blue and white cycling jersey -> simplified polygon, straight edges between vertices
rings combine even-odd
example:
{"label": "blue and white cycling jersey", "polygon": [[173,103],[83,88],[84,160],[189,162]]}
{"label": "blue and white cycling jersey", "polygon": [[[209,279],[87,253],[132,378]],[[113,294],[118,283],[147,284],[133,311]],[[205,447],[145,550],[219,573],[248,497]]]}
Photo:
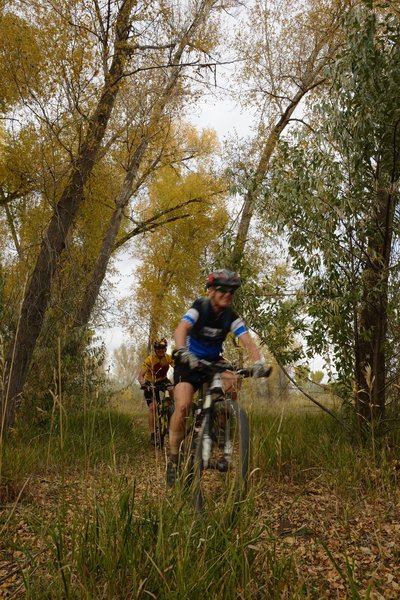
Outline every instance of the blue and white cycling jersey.
{"label": "blue and white cycling jersey", "polygon": [[213,310],[209,299],[198,298],[193,304],[183,317],[182,320],[187,321],[192,327],[188,335],[187,346],[189,350],[199,358],[212,361],[217,359],[221,355],[223,343],[229,332],[232,332],[237,338],[248,331],[242,319],[230,308],[224,310],[218,313]]}

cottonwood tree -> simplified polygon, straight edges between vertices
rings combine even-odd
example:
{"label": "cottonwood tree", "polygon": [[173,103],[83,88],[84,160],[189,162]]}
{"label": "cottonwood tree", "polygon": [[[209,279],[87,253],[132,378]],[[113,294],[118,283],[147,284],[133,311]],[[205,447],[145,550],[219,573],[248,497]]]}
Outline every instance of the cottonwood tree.
{"label": "cottonwood tree", "polygon": [[[294,122],[296,109],[303,105],[306,96],[325,82],[324,70],[337,51],[341,38],[340,26],[342,15],[349,3],[335,0],[328,2],[322,0],[292,1],[256,0],[250,12],[247,27],[242,27],[237,38],[238,55],[245,61],[240,74],[246,88],[242,94],[243,101],[254,108],[258,124],[250,150],[242,163],[241,178],[243,201],[230,259],[231,268],[238,268],[242,261],[261,185],[269,169],[271,160],[278,141],[289,124]],[[237,165],[232,168],[238,177]]]}
{"label": "cottonwood tree", "polygon": [[131,31],[134,4],[133,0],[127,0],[120,5],[113,24],[113,45],[107,49],[109,53],[104,82],[101,86],[97,104],[89,116],[86,127],[82,129],[82,137],[79,142],[77,152],[71,159],[71,169],[61,193],[43,240],[39,253],[23,302],[17,331],[7,357],[7,396],[2,399],[2,427],[7,431],[14,421],[16,401],[23,388],[37,338],[40,333],[51,289],[52,280],[57,267],[57,259],[65,246],[67,237],[83,198],[83,189],[96,161],[98,152],[103,139],[121,82],[128,57],[128,43]]}
{"label": "cottonwood tree", "polygon": [[137,351],[134,347],[124,344],[121,345],[121,346],[114,350],[112,356],[113,370],[112,374],[118,390],[130,387],[133,383],[137,383],[137,374],[140,369],[142,357],[140,357]]}
{"label": "cottonwood tree", "polygon": [[[181,206],[177,213],[185,214],[185,218],[166,224],[163,228],[157,228],[154,233],[143,238],[137,248],[136,256],[142,262],[136,271],[137,284],[135,290],[135,301],[131,311],[143,324],[150,340],[159,335],[171,336],[171,332],[188,304],[196,293],[200,293],[204,288],[204,279],[203,266],[209,254],[217,247],[219,238],[227,223],[228,216],[225,203],[226,191],[226,184],[215,175],[204,155],[192,163],[197,167],[187,171],[182,166],[178,169],[167,166],[159,171],[149,187],[149,198],[143,206],[144,214],[162,211],[174,206]],[[203,139],[205,151],[212,140],[207,132]]]}
{"label": "cottonwood tree", "polygon": [[210,35],[207,31],[207,20],[216,3],[208,1],[203,1],[194,6],[193,13],[189,14],[182,31],[176,33],[177,39],[167,60],[168,70],[159,70],[160,76],[157,85],[153,85],[155,96],[149,107],[144,119],[137,128],[136,138],[133,142],[126,170],[126,175],[120,192],[115,201],[115,207],[104,236],[101,248],[94,267],[92,277],[87,288],[75,319],[75,326],[86,326],[99,293],[124,215],[125,210],[133,195],[138,189],[150,172],[162,159],[163,152],[159,145],[155,150],[153,145],[153,154],[147,157],[147,167],[141,173],[141,168],[151,143],[156,136],[161,136],[165,138],[165,123],[162,128],[164,112],[172,106],[176,108],[182,105],[182,94],[187,95],[188,91],[181,88],[182,83],[180,79],[184,73],[183,66],[189,63],[196,64],[204,47],[210,48]]}
{"label": "cottonwood tree", "polygon": [[[26,20],[37,25],[53,18],[53,39],[47,41],[49,63],[57,56],[59,68],[56,72],[59,79],[48,80],[38,97],[31,91],[30,111],[37,111],[38,121],[46,123],[61,147],[67,136],[69,159],[54,187],[53,212],[49,225],[43,232],[43,240],[24,298],[17,331],[8,355],[8,393],[2,404],[2,422],[6,430],[14,420],[16,399],[22,390],[36,342],[41,329],[51,292],[52,281],[57,270],[59,257],[68,242],[68,237],[84,197],[84,189],[106,140],[105,135],[119,90],[128,76],[134,76],[145,68],[169,68],[170,64],[158,63],[160,43],[157,38],[166,14],[164,5],[152,5],[126,0],[121,3],[111,2],[101,8],[96,2],[84,3],[68,2],[57,8],[45,2],[33,2]],[[175,33],[171,27],[168,32],[168,46],[172,48],[176,44]],[[25,6],[16,2],[12,6],[23,13]],[[87,63],[85,59],[98,59],[97,64]],[[44,37],[41,28],[37,27],[37,35]],[[46,16],[45,7],[50,8],[50,16]],[[72,133],[76,134],[71,144]],[[71,115],[68,123],[67,114]]]}
{"label": "cottonwood tree", "polygon": [[[397,90],[400,79],[400,23],[398,14],[389,7],[378,12],[365,6],[350,13],[346,22],[347,42],[330,72],[331,82],[330,93],[315,109],[315,131],[304,132],[294,143],[281,144],[281,156],[274,166],[266,207],[273,202],[287,239],[294,267],[303,275],[308,315],[306,333],[309,344],[314,351],[330,353],[339,378],[352,390],[361,429],[381,421],[384,417],[388,386],[391,377],[398,372],[397,362],[389,343],[398,327],[398,317],[392,306],[397,300],[399,277],[397,248],[399,241],[398,214],[400,162],[400,113]],[[388,329],[389,312],[393,321]]]}
{"label": "cottonwood tree", "polygon": [[[10,2],[9,11],[13,10],[34,28],[39,47],[46,47],[45,64],[40,80],[45,83],[38,94],[33,86],[19,95],[21,116],[34,122],[52,155],[50,161],[48,153],[43,172],[50,173],[48,186],[40,191],[36,201],[43,206],[50,219],[48,227],[45,220],[38,227],[38,234],[42,240],[24,296],[18,327],[8,355],[8,393],[2,404],[3,425],[6,430],[14,421],[16,401],[23,388],[35,346],[43,324],[56,275],[60,270],[60,257],[74,240],[74,225],[84,202],[94,167],[100,158],[104,158],[121,135],[123,119],[113,117],[121,108],[117,96],[135,79],[132,95],[134,105],[140,93],[149,103],[140,107],[140,112],[148,118],[141,121],[131,146],[123,190],[119,196],[109,230],[103,238],[102,258],[97,263],[92,280],[98,287],[108,259],[108,251],[114,244],[124,208],[137,182],[138,168],[157,128],[157,120],[162,117],[167,102],[172,103],[184,90],[185,81],[180,78],[187,58],[199,70],[199,55],[209,64],[208,53],[216,42],[216,28],[213,37],[206,34],[210,12],[227,8],[214,1],[204,0],[187,5],[125,1],[121,3],[113,1],[101,6],[96,2],[66,2],[58,7],[45,0],[39,0],[27,6],[22,2]],[[160,78],[152,77],[152,73],[162,73],[163,82],[160,88]],[[96,293],[90,293],[90,302],[95,301]]]}

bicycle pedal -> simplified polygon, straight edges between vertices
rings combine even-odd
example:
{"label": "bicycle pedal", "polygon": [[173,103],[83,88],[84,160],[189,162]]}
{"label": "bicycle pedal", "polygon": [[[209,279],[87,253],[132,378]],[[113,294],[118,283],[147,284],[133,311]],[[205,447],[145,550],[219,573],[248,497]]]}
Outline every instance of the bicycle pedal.
{"label": "bicycle pedal", "polygon": [[224,458],[223,458],[219,460],[216,465],[216,469],[221,472],[227,472],[229,469],[229,465],[228,461]]}
{"label": "bicycle pedal", "polygon": [[203,469],[213,470],[217,470],[223,472],[224,470],[224,466],[223,468],[222,461],[224,459],[222,459],[218,461],[213,460],[209,460],[206,466],[205,466],[203,462]]}

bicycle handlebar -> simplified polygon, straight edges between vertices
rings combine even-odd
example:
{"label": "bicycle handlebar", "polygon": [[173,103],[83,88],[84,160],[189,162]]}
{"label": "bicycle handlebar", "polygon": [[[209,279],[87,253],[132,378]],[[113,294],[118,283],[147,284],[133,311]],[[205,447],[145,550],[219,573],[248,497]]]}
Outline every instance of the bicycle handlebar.
{"label": "bicycle handlebar", "polygon": [[156,390],[163,391],[169,389],[173,387],[173,383],[155,383],[147,382],[149,383],[141,384],[139,389],[144,390]]}
{"label": "bicycle handlebar", "polygon": [[[203,359],[199,359],[199,368],[207,369],[213,372],[233,371],[242,378],[246,378],[253,377],[253,368],[244,368],[236,369],[236,367],[230,363],[226,362],[210,362]],[[257,378],[265,377],[269,377],[273,368],[269,366],[264,369],[264,370],[257,374]]]}

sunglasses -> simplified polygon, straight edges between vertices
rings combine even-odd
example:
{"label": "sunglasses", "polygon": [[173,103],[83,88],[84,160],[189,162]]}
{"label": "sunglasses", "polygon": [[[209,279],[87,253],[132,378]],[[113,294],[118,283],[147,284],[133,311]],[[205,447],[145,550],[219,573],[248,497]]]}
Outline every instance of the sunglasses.
{"label": "sunglasses", "polygon": [[224,294],[228,293],[232,295],[235,293],[236,289],[232,287],[227,286],[223,286],[219,285],[221,286],[216,286],[215,289],[218,292]]}
{"label": "sunglasses", "polygon": [[161,350],[165,351],[166,350],[166,346],[162,345],[156,345],[154,346],[155,350]]}

